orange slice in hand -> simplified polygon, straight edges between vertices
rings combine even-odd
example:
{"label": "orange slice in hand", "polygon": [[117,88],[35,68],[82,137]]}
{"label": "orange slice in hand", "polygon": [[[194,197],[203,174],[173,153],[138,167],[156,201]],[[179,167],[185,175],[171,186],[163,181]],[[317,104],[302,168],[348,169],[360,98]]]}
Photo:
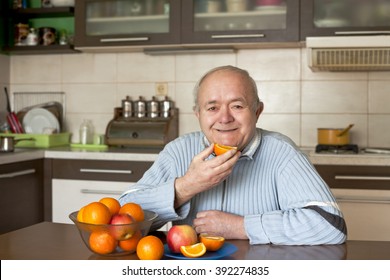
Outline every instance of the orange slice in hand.
{"label": "orange slice in hand", "polygon": [[230,146],[217,144],[214,144],[214,153],[218,156],[232,149],[236,149],[237,151],[237,147]]}
{"label": "orange slice in hand", "polygon": [[203,256],[206,252],[206,248],[204,244],[202,243],[196,243],[196,244],[185,246],[181,246],[180,249],[181,253],[185,256],[189,258],[195,258]]}
{"label": "orange slice in hand", "polygon": [[220,249],[223,245],[225,241],[224,237],[218,236],[213,236],[202,234],[199,237],[201,243],[203,243],[208,251],[216,251]]}

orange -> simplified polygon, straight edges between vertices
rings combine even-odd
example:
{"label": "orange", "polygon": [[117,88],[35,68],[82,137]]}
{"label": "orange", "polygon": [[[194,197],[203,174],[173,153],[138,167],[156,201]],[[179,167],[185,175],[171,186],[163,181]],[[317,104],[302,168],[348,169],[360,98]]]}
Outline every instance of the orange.
{"label": "orange", "polygon": [[217,144],[214,144],[214,153],[218,156],[225,153],[226,152],[232,149],[237,149],[237,147],[230,146]]}
{"label": "orange", "polygon": [[82,218],[83,222],[93,224],[109,224],[109,223],[111,219],[111,213],[108,207],[102,203],[100,202],[93,202],[83,207],[85,208],[82,211]]}
{"label": "orange", "polygon": [[164,253],[164,246],[161,240],[157,237],[152,235],[149,235],[144,237],[138,242],[136,250],[137,255],[140,260],[158,260],[162,258]]}
{"label": "orange", "polygon": [[118,213],[121,206],[118,200],[114,198],[110,197],[105,197],[101,199],[98,201],[106,205],[109,209],[111,213],[111,215],[114,215]]}
{"label": "orange", "polygon": [[95,231],[97,232],[92,232],[89,238],[89,245],[92,251],[99,254],[108,254],[112,253],[115,249],[118,243],[115,239],[115,238],[111,236],[108,232],[104,231]]}
{"label": "orange", "polygon": [[119,211],[119,214],[123,214],[123,213],[131,215],[137,222],[143,221],[144,219],[144,212],[142,208],[139,204],[131,202],[132,203],[127,203],[122,206]]}
{"label": "orange", "polygon": [[196,243],[196,244],[184,246],[181,246],[180,249],[181,253],[185,256],[191,258],[195,258],[203,256],[206,252],[206,246],[202,243]]}
{"label": "orange", "polygon": [[223,245],[225,241],[224,237],[216,236],[211,236],[203,234],[202,233],[199,237],[200,242],[204,244],[208,252],[209,251],[216,251],[220,249]]}
{"label": "orange", "polygon": [[83,214],[85,207],[83,207],[78,211],[77,215],[77,219],[79,222],[83,222]]}
{"label": "orange", "polygon": [[133,236],[128,239],[119,241],[119,246],[122,250],[130,252],[135,252],[138,243],[142,237],[142,235],[140,231],[138,231],[132,235]]}

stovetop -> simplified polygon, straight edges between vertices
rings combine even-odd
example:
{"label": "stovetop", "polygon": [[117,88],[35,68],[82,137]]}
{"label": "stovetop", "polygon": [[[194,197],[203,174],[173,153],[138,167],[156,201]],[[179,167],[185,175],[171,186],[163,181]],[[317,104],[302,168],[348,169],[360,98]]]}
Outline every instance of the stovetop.
{"label": "stovetop", "polygon": [[359,150],[358,145],[353,144],[349,144],[347,145],[343,145],[339,146],[335,145],[317,145],[315,149],[316,154],[317,153],[336,154],[355,154],[359,153]]}

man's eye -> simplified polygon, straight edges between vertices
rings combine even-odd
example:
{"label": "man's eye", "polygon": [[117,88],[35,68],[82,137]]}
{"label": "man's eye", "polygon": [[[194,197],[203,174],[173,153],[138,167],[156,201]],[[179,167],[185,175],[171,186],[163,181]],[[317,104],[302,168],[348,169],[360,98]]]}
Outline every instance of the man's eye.
{"label": "man's eye", "polygon": [[233,105],[232,108],[235,109],[240,109],[245,108],[241,105]]}
{"label": "man's eye", "polygon": [[207,108],[207,111],[215,111],[216,109],[216,107],[211,107]]}

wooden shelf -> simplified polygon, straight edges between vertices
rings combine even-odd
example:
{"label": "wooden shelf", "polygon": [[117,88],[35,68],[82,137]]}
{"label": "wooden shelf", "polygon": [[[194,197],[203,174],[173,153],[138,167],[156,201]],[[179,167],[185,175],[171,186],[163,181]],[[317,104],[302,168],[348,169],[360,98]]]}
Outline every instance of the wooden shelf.
{"label": "wooden shelf", "polygon": [[74,7],[55,7],[51,8],[36,8],[16,9],[11,11],[11,14],[15,17],[19,17],[40,18],[61,17],[62,17],[74,16]]}
{"label": "wooden shelf", "polygon": [[36,46],[21,46],[7,47],[3,49],[3,51],[9,54],[14,55],[21,55],[52,54],[76,53],[80,52],[77,50],[75,50],[73,45],[51,45],[47,46],[40,45]]}

